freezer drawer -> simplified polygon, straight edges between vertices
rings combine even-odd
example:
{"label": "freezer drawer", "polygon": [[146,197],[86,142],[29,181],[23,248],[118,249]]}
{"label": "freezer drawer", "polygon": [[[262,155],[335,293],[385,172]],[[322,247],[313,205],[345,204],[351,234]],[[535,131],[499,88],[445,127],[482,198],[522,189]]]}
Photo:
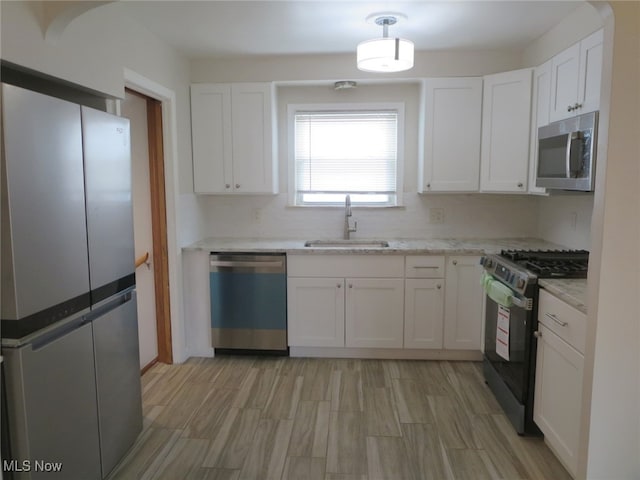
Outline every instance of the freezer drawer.
{"label": "freezer drawer", "polygon": [[[14,472],[14,479],[41,479],[54,480],[84,479],[88,480],[101,478],[95,382],[92,324],[76,322],[67,325],[61,330],[20,348],[3,348],[5,366],[8,416],[12,458],[21,464],[25,461],[32,467],[30,472]],[[35,461],[61,462],[62,470],[58,472],[38,472],[35,468]]]}
{"label": "freezer drawer", "polygon": [[135,290],[118,297],[95,311],[96,317],[93,321],[93,339],[94,345],[101,454],[103,478],[107,476],[135,441],[142,428],[141,385],[140,381],[137,315]]}

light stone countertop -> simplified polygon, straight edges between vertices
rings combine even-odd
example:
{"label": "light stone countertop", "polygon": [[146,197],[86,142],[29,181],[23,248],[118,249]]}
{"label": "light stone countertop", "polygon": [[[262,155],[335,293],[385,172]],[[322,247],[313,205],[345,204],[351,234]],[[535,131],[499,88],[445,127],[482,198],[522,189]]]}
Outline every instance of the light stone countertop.
{"label": "light stone countertop", "polygon": [[587,313],[586,299],[587,299],[587,279],[539,279],[538,284],[543,288],[563,301],[585,314]]}
{"label": "light stone countertop", "polygon": [[[503,249],[563,249],[563,246],[534,238],[435,239],[388,239],[389,247],[354,246],[326,247],[304,247],[305,240],[291,239],[259,239],[237,238],[207,238],[183,248],[188,251],[227,252],[253,252],[257,253],[266,252],[296,254],[394,254],[398,255],[417,254],[454,254],[481,255],[487,253],[498,253]],[[364,241],[372,239],[353,238],[354,241]]]}

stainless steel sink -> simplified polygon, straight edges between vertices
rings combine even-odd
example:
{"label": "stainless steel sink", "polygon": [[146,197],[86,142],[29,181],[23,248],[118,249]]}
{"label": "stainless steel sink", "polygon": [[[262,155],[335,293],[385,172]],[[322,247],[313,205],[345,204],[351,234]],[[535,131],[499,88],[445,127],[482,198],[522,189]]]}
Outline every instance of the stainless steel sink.
{"label": "stainless steel sink", "polygon": [[344,240],[338,239],[336,240],[316,240],[306,241],[304,245],[305,247],[324,248],[385,248],[389,247],[389,242],[382,240],[358,240],[354,239]]}

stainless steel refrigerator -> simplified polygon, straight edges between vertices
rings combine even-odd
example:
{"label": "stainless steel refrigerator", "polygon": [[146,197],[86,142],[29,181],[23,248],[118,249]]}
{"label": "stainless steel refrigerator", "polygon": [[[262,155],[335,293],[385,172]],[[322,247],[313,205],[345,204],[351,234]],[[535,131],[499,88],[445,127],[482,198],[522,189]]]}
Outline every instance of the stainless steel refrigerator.
{"label": "stainless steel refrigerator", "polygon": [[[3,461],[15,478],[100,479],[106,477],[136,439],[142,427],[134,261],[129,125],[127,119],[7,84],[2,84],[2,246],[1,330],[5,380],[4,397],[6,404],[9,445],[3,445]],[[60,463],[61,472],[38,471],[39,462]]]}

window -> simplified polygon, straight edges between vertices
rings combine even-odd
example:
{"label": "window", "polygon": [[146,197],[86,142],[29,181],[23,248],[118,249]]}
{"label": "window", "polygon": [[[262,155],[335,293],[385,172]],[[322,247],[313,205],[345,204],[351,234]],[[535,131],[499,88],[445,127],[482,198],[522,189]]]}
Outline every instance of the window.
{"label": "window", "polygon": [[293,105],[289,107],[290,136],[292,140],[290,166],[290,188],[292,204],[308,206],[342,205],[348,193],[353,205],[386,206],[399,205],[401,155],[403,112],[403,104],[387,104],[383,105],[348,106],[342,105],[309,106]]}

